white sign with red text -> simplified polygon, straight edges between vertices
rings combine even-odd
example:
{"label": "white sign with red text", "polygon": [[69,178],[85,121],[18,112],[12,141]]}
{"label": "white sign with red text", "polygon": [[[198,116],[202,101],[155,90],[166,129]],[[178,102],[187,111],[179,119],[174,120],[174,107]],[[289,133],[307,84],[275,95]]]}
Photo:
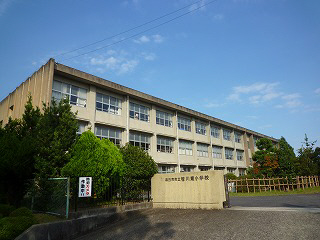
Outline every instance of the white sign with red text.
{"label": "white sign with red text", "polygon": [[79,177],[79,197],[91,197],[92,181],[92,177]]}

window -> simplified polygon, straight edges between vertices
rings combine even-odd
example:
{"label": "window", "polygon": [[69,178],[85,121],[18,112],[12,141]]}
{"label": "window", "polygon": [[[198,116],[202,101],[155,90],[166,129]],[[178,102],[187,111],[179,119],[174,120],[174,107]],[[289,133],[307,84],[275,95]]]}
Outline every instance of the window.
{"label": "window", "polygon": [[204,144],[202,144],[198,143],[197,146],[197,152],[199,157],[208,157],[208,145]]}
{"label": "window", "polygon": [[239,176],[244,176],[245,174],[245,169],[239,169]]}
{"label": "window", "polygon": [[250,149],[250,145],[248,140],[247,143],[248,149]]}
{"label": "window", "polygon": [[172,127],[172,114],[163,112],[158,110],[156,112],[156,124],[162,125],[165,126]]}
{"label": "window", "polygon": [[81,135],[85,130],[85,128],[87,124],[84,122],[80,122],[78,123],[79,125],[77,132],[77,135]]}
{"label": "window", "polygon": [[160,152],[173,153],[173,141],[170,139],[162,137],[157,137],[157,152]]}
{"label": "window", "polygon": [[219,140],[220,136],[220,128],[213,126],[211,126],[211,136],[215,138],[218,138]]}
{"label": "window", "polygon": [[250,165],[253,165],[253,159],[251,157],[249,160]]}
{"label": "window", "polygon": [[237,158],[238,161],[243,161],[243,151],[236,150]]}
{"label": "window", "polygon": [[161,174],[169,173],[173,173],[175,172],[175,168],[174,166],[166,165],[159,165],[158,168],[158,173],[163,173]]}
{"label": "window", "polygon": [[191,120],[186,118],[180,117],[178,115],[178,129],[188,131],[190,132],[191,130]]}
{"label": "window", "polygon": [[241,135],[242,137],[241,133],[236,132],[234,133],[235,135],[235,142],[240,143],[241,143]]}
{"label": "window", "polygon": [[108,139],[116,145],[120,146],[121,142],[121,130],[116,129],[103,126],[96,126],[95,129],[95,134],[98,138],[103,139],[103,138]]}
{"label": "window", "polygon": [[192,148],[192,142],[184,141],[179,141],[179,154],[184,155],[191,155],[189,156],[193,155]]}
{"label": "window", "polygon": [[134,133],[130,132],[129,137],[129,143],[133,145],[133,146],[137,146],[147,151],[150,150],[150,136],[147,135],[142,133]]}
{"label": "window", "polygon": [[211,167],[207,166],[199,166],[199,170],[202,171],[207,171],[211,169]]}
{"label": "window", "polygon": [[129,115],[130,113],[130,118],[137,119],[143,121],[149,122],[150,117],[149,116],[149,108],[142,105],[137,104],[130,102],[130,110]]}
{"label": "window", "polygon": [[258,147],[256,145],[256,142],[260,139],[257,137],[253,137],[254,143],[254,147]]}
{"label": "window", "polygon": [[224,140],[231,141],[231,131],[226,129],[223,129],[223,136]]}
{"label": "window", "polygon": [[212,149],[212,156],[213,158],[222,159],[222,147],[217,146],[213,146]]}
{"label": "window", "polygon": [[69,98],[69,103],[73,105],[84,107],[86,107],[87,90],[79,87],[53,80],[52,95],[52,99],[59,101],[62,99]]}
{"label": "window", "polygon": [[233,150],[228,148],[225,148],[225,158],[231,160],[233,159]]}
{"label": "window", "polygon": [[196,133],[204,135],[206,135],[206,125],[202,123],[198,122],[196,122]]}
{"label": "window", "polygon": [[121,104],[121,100],[117,98],[102,94],[98,93],[96,95],[96,110],[107,112],[113,114],[119,115],[120,114]]}
{"label": "window", "polygon": [[227,168],[227,172],[229,173],[233,173],[234,174],[235,173],[235,169],[233,168]]}
{"label": "window", "polygon": [[193,172],[194,167],[188,166],[180,166],[180,172]]}

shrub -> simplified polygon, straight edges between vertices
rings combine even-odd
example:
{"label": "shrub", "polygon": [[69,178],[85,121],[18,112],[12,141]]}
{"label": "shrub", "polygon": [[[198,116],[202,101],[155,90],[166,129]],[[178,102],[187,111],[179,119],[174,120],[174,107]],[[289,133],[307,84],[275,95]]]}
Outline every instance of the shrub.
{"label": "shrub", "polygon": [[36,223],[35,219],[32,217],[20,216],[18,217],[7,217],[0,219],[0,240],[9,240],[13,239],[19,235],[31,226]]}
{"label": "shrub", "polygon": [[12,217],[17,217],[22,216],[29,217],[33,217],[33,215],[31,211],[30,209],[29,211],[29,209],[25,207],[20,207],[22,208],[19,208],[11,212],[9,216]]}
{"label": "shrub", "polygon": [[231,173],[227,173],[226,175],[227,179],[229,179],[233,180],[237,179],[237,176],[235,174]]}
{"label": "shrub", "polygon": [[12,205],[0,204],[0,214],[4,217],[9,216],[9,215],[13,210],[14,212],[15,207],[11,206]]}

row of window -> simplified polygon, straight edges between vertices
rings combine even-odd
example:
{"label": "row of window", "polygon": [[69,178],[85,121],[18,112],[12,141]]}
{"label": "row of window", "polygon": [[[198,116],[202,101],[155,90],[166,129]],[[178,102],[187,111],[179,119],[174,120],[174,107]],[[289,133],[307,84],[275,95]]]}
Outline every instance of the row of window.
{"label": "row of window", "polygon": [[[102,139],[104,138],[108,139],[116,145],[120,146],[121,142],[121,130],[116,129],[97,125],[95,128],[95,134],[98,138]],[[129,143],[133,145],[133,146],[137,146],[147,151],[150,150],[150,136],[146,134],[137,132],[130,132],[129,137]],[[167,153],[173,153],[173,139],[168,138],[164,137],[157,137],[157,151]],[[192,147],[193,143],[188,141],[180,140],[179,143],[179,154],[184,155],[193,156],[193,149]],[[208,157],[208,145],[206,144],[197,143],[197,155],[200,157]],[[216,146],[212,146],[212,157],[218,159],[222,159],[222,147]],[[225,158],[232,160],[233,156],[234,150],[229,148],[225,148]],[[236,151],[237,160],[242,161],[243,159],[243,151],[237,150]],[[82,123],[80,123],[78,133],[84,132],[85,125]]]}
{"label": "row of window", "polygon": [[[70,104],[79,106],[86,107],[87,96],[87,90],[83,88],[78,87],[68,84],[64,83],[54,80],[53,83],[52,97],[58,101],[64,98],[69,98]],[[121,99],[103,94],[97,92],[96,97],[96,110],[106,112],[112,114],[121,115]],[[150,109],[145,106],[131,102],[130,101],[129,108],[129,114],[130,118],[148,122],[150,121]],[[156,110],[156,124],[165,126],[169,127],[173,127],[172,119],[173,115],[172,114]],[[179,116],[178,117],[178,129],[191,132],[191,119]],[[195,130],[197,134],[206,135],[206,124],[196,121],[195,124]],[[215,126],[211,126],[211,136],[215,138],[220,138],[220,128]],[[232,131],[227,129],[223,129],[223,139],[231,142],[231,135]],[[234,142],[241,143],[242,134],[234,131]],[[254,144],[256,147],[256,142],[259,138],[254,137]]]}
{"label": "row of window", "polygon": [[[161,174],[168,173],[175,173],[175,166],[173,165],[159,165],[158,168],[158,173],[163,173]],[[193,172],[195,167],[196,166],[185,166],[181,165],[180,168],[180,172]],[[202,171],[207,171],[213,168],[210,166],[199,166],[199,170]],[[241,176],[245,175],[245,169],[243,169],[239,168],[239,176]],[[230,173],[235,173],[236,168],[227,168],[227,172]],[[224,170],[225,168],[214,167],[215,170]]]}

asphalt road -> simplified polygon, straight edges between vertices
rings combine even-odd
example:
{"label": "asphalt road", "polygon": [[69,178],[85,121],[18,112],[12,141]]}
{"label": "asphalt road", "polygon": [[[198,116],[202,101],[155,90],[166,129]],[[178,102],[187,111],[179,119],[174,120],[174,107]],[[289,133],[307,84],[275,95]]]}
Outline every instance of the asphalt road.
{"label": "asphalt road", "polygon": [[297,208],[320,208],[320,194],[291,194],[293,195],[276,196],[272,196],[250,197],[231,197],[231,206],[252,207],[274,207]]}
{"label": "asphalt road", "polygon": [[319,239],[320,233],[320,212],[313,213],[304,211],[238,211],[230,209],[226,210],[196,210],[162,209],[145,209],[147,210],[135,211],[130,214],[129,218],[99,229],[91,233],[76,239],[81,240],[124,239],[128,240],[153,239],[195,239],[199,240],[206,239],[244,239],[249,240],[253,239],[266,240],[274,240],[309,239],[314,240]]}

